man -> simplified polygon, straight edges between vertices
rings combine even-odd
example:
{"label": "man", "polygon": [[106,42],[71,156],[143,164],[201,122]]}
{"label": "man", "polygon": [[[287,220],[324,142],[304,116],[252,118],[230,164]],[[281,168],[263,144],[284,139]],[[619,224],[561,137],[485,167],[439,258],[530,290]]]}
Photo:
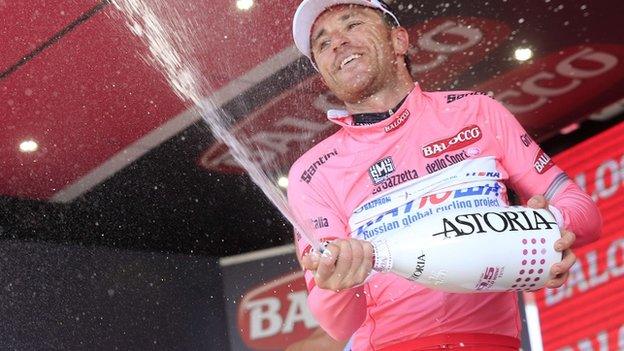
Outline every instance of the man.
{"label": "man", "polygon": [[293,164],[289,176],[288,198],[293,211],[303,221],[308,221],[311,234],[317,241],[329,241],[330,256],[310,252],[310,243],[306,236],[298,235],[297,246],[302,253],[309,293],[309,306],[322,327],[336,340],[353,339],[353,350],[429,350],[455,348],[470,350],[517,350],[519,346],[520,323],[515,293],[452,294],[425,288],[392,274],[370,274],[373,263],[372,247],[366,240],[389,229],[375,221],[381,210],[393,209],[393,202],[422,191],[423,180],[442,179],[438,187],[421,194],[409,214],[392,214],[417,219],[416,210],[445,211],[451,207],[475,204],[472,210],[507,204],[507,186],[511,186],[529,207],[550,209],[562,229],[562,237],[555,244],[555,250],[565,253],[563,260],[551,268],[551,277],[546,286],[552,288],[562,285],[576,256],[569,249],[595,240],[600,233],[601,219],[596,206],[540,149],[505,108],[489,97],[473,92],[424,92],[412,81],[405,59],[409,46],[408,34],[388,8],[377,0],[303,0],[293,19],[293,31],[296,45],[311,61],[330,90],[345,104],[347,111],[328,111],[328,118],[342,127],[337,133],[320,142]]}

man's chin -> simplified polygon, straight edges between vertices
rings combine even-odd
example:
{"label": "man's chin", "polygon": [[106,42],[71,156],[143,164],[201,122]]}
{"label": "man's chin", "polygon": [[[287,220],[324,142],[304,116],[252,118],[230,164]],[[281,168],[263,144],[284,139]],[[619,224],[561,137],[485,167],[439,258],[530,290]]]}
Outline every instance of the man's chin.
{"label": "man's chin", "polygon": [[372,84],[363,82],[360,84],[352,84],[352,83],[347,86],[343,86],[340,90],[335,90],[331,89],[336,95],[336,97],[342,101],[349,103],[354,103],[358,102],[367,97],[371,94]]}

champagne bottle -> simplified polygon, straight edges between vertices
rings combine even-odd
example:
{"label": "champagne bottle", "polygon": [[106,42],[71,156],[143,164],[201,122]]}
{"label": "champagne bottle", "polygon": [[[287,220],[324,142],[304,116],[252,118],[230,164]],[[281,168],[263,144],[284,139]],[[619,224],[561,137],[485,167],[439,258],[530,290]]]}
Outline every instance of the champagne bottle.
{"label": "champagne bottle", "polygon": [[514,206],[489,208],[483,212],[464,210],[429,216],[410,226],[391,232],[379,235],[371,240],[374,250],[375,260],[373,269],[379,272],[392,272],[415,282],[431,288],[452,292],[484,292],[525,290],[530,291],[542,288],[549,277],[550,267],[562,259],[562,254],[554,250],[554,242],[560,238],[560,230],[552,214],[547,210]]}

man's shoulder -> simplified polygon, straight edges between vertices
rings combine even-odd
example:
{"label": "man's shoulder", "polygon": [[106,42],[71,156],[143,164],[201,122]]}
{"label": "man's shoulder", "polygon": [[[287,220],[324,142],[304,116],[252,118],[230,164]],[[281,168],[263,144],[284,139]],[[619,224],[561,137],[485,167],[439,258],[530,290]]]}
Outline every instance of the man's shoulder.
{"label": "man's shoulder", "polygon": [[289,178],[303,176],[301,175],[313,168],[315,172],[319,165],[328,162],[334,156],[338,155],[337,147],[339,144],[338,140],[342,131],[341,129],[316,144],[297,159],[290,167]]}

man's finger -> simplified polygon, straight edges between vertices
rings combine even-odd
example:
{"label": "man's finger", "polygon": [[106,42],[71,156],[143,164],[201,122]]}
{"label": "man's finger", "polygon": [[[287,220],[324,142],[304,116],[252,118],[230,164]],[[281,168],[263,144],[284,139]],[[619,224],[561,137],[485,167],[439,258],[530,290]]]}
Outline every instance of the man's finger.
{"label": "man's finger", "polygon": [[555,242],[555,250],[558,252],[562,252],[570,248],[574,244],[576,237],[574,233],[570,231],[566,230],[562,230],[561,235],[563,236]]}
{"label": "man's finger", "polygon": [[570,272],[566,272],[566,273],[558,275],[559,276],[554,277],[548,281],[547,282],[545,286],[548,288],[558,288],[562,286],[567,280]]}
{"label": "man's finger", "polygon": [[372,269],[374,252],[373,246],[368,242],[363,242],[363,261],[360,266],[358,271],[357,271],[356,275],[360,280],[364,280],[370,273]]}
{"label": "man's finger", "polygon": [[357,274],[361,266],[364,261],[364,248],[361,242],[354,240],[348,241],[351,245],[352,255],[352,260],[349,273],[349,278],[357,280]]}
{"label": "man's finger", "polygon": [[566,250],[566,251],[563,256],[563,260],[559,264],[560,267],[562,272],[568,272],[572,267],[576,261],[576,255],[570,250]]}
{"label": "man's finger", "polygon": [[319,261],[320,259],[320,255],[316,252],[309,252],[311,253],[307,253],[301,258],[301,263],[304,269],[312,271],[316,271],[318,268]]}
{"label": "man's finger", "polygon": [[349,241],[347,240],[341,240],[337,243],[340,245],[340,255],[337,259],[336,263],[336,267],[333,273],[332,279],[334,283],[339,284],[347,275],[349,271],[351,265],[352,257],[352,253]]}
{"label": "man's finger", "polygon": [[336,264],[337,260],[341,253],[339,246],[332,243],[327,245],[326,250],[320,257],[317,270],[316,269],[315,278],[316,282],[320,287],[324,287],[326,282],[330,279],[334,272],[336,268]]}
{"label": "man's finger", "polygon": [[570,250],[566,250],[565,254],[564,252],[564,257],[560,263],[554,265],[553,270],[551,271],[553,275],[559,275],[559,274],[568,272],[572,266],[573,266],[576,261],[576,257],[574,253]]}

